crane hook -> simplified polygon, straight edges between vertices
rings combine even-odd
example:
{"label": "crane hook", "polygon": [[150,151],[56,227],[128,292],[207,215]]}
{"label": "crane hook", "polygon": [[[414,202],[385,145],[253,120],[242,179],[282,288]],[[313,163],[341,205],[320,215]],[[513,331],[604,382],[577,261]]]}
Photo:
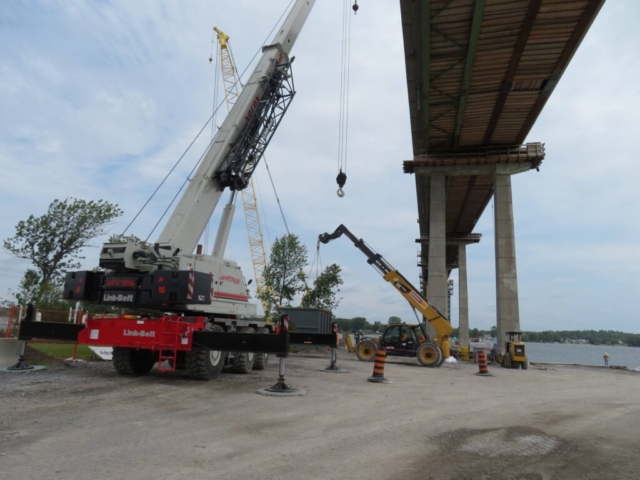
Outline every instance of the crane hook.
{"label": "crane hook", "polygon": [[359,5],[357,4],[357,0],[354,0],[354,6],[353,4],[352,8],[354,12],[354,15],[357,15],[357,11],[359,10]]}
{"label": "crane hook", "polygon": [[339,173],[336,178],[336,181],[339,187],[337,191],[337,193],[338,197],[342,198],[345,194],[342,188],[345,184],[347,179],[347,175],[340,169]]}

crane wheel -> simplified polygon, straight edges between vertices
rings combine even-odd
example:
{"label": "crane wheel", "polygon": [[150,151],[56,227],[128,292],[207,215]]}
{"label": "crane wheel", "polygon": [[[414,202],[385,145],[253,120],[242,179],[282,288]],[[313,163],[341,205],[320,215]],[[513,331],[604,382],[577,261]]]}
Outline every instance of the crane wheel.
{"label": "crane wheel", "polygon": [[[264,370],[268,364],[269,354],[263,353],[255,354],[255,359],[253,367],[253,370]],[[270,332],[268,328],[262,328],[258,330],[258,333],[265,334],[269,334]]]}
{"label": "crane wheel", "polygon": [[[185,368],[188,374],[192,379],[201,380],[213,380],[219,377],[225,364],[227,355],[226,352],[203,349],[195,349],[185,353]],[[222,327],[215,325],[211,325],[205,330],[221,332],[223,331]]]}
{"label": "crane wheel", "polygon": [[[250,372],[253,368],[257,354],[250,352],[241,352],[243,353],[236,352],[232,361],[232,373],[246,374]],[[238,329],[238,333],[254,333],[254,329],[250,327],[246,327]]]}
{"label": "crane wheel", "polygon": [[148,374],[153,367],[156,361],[152,351],[148,350],[137,350],[132,348],[118,347],[113,347],[113,364],[116,371],[121,375],[139,376]]}
{"label": "crane wheel", "polygon": [[377,346],[374,342],[369,340],[366,340],[359,343],[356,347],[356,354],[359,360],[366,362],[371,362],[374,360],[377,348]]}
{"label": "crane wheel", "polygon": [[526,361],[521,362],[521,367],[523,370],[527,370],[528,368],[528,360],[524,360]]}
{"label": "crane wheel", "polygon": [[417,351],[417,358],[420,364],[424,366],[432,368],[439,366],[440,362],[442,358],[442,354],[438,346],[432,343],[428,342],[423,342],[419,347]]}

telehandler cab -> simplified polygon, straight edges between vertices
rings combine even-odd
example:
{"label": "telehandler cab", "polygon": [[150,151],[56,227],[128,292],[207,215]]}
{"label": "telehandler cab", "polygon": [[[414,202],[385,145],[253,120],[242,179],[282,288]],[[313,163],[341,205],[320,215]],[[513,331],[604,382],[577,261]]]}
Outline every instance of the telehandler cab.
{"label": "telehandler cab", "polygon": [[416,357],[421,365],[429,367],[433,367],[440,366],[445,359],[440,349],[433,343],[427,340],[428,338],[423,331],[423,325],[407,324],[404,323],[400,324],[391,324],[386,327],[379,339],[367,337],[360,341],[356,346],[356,355],[360,361],[373,361],[378,347],[385,349],[388,356]]}

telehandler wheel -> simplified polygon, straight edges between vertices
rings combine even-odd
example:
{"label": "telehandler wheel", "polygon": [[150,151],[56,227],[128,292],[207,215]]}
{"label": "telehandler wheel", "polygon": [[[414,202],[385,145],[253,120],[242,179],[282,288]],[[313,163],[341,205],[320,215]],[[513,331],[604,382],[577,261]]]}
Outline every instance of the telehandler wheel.
{"label": "telehandler wheel", "polygon": [[[185,368],[188,374],[192,379],[201,380],[213,380],[219,377],[226,362],[227,352],[217,351],[205,349],[195,349],[185,353]],[[207,331],[222,332],[223,328],[217,325],[211,325],[206,329]]]}
{"label": "telehandler wheel", "polygon": [[436,345],[437,351],[438,349],[439,358],[440,358],[437,364],[437,367],[439,367],[443,364],[446,359],[444,356],[440,347]]}
{"label": "telehandler wheel", "polygon": [[504,364],[505,368],[513,368],[511,357],[509,353],[506,353],[504,357]]}
{"label": "telehandler wheel", "polygon": [[[240,353],[236,352],[232,361],[232,373],[246,374],[250,372],[254,367],[255,359],[257,355],[252,352],[248,352]],[[238,333],[254,333],[254,329],[250,327],[246,327],[238,329]]]}
{"label": "telehandler wheel", "polygon": [[122,375],[128,375],[139,376],[148,374],[151,370],[156,362],[153,352],[149,350],[137,350],[133,348],[118,347],[114,347],[112,360],[115,370]]}
{"label": "telehandler wheel", "polygon": [[441,352],[438,346],[432,343],[428,342],[424,342],[418,347],[417,354],[417,358],[420,364],[424,366],[432,368],[438,366],[442,356]]}
{"label": "telehandler wheel", "polygon": [[372,341],[368,340],[364,340],[359,343],[356,347],[356,354],[359,360],[366,362],[371,362],[374,360],[377,349],[377,345]]}
{"label": "telehandler wheel", "polygon": [[[254,360],[253,370],[264,370],[268,364],[269,354],[264,353],[260,353],[255,355],[255,362]],[[262,328],[258,330],[258,333],[265,334],[269,334],[270,332],[268,328]]]}
{"label": "telehandler wheel", "polygon": [[526,360],[522,362],[521,361],[521,366],[522,370],[527,370],[528,368],[528,361]]}

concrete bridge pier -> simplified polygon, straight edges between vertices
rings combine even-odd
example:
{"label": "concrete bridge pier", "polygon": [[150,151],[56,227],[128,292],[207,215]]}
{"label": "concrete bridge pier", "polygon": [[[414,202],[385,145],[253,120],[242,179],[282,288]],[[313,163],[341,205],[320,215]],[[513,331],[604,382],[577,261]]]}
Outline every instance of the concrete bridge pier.
{"label": "concrete bridge pier", "polygon": [[496,293],[497,321],[497,337],[498,345],[502,346],[506,340],[506,331],[520,331],[519,303],[516,258],[514,221],[512,200],[511,173],[502,173],[500,168],[496,168],[494,187],[494,221],[495,243]]}
{"label": "concrete bridge pier", "polygon": [[[538,167],[544,157],[544,148],[542,144],[529,144],[521,146],[484,147],[477,152],[463,151],[442,151],[405,162],[405,171],[416,175],[420,231],[422,236],[416,241],[423,244],[421,255],[422,278],[426,280],[427,299],[443,314],[447,311],[447,281],[452,268],[459,268],[460,328],[460,342],[463,347],[469,345],[469,320],[466,251],[466,244],[479,242],[480,234],[464,233],[465,228],[473,228],[489,199],[494,195],[495,259],[497,322],[498,344],[503,345],[506,338],[506,332],[520,329],[513,206],[512,201],[511,176]],[[486,185],[486,199],[478,205],[481,209],[468,211],[469,187]],[[457,210],[447,212],[447,203],[457,205]],[[472,180],[457,181],[456,177],[465,177]]]}
{"label": "concrete bridge pier", "polygon": [[459,344],[461,348],[469,348],[469,322],[468,299],[467,271],[466,250],[466,244],[460,244],[458,247],[458,266],[459,264],[458,281],[459,309]]}
{"label": "concrete bridge pier", "polygon": [[[440,172],[434,172],[430,177],[429,223],[428,272],[427,278],[428,292],[428,300],[433,305],[444,315],[446,316],[448,300],[448,272],[446,266],[446,176]],[[435,331],[428,322],[427,332],[430,336],[435,337]]]}

